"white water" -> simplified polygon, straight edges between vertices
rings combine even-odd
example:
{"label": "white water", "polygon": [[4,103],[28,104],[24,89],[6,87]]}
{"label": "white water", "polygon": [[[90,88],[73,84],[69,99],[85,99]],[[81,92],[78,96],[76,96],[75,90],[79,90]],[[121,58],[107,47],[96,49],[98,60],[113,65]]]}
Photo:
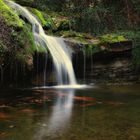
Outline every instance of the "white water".
{"label": "white water", "polygon": [[[42,125],[44,126],[39,129],[41,130],[37,130],[37,133],[35,133],[35,140],[42,140],[43,136],[44,136],[48,133],[50,135],[58,134],[57,133],[58,131],[63,129],[65,130],[67,125],[69,124],[71,114],[73,105],[74,89],[77,89],[86,88],[86,85],[77,85],[73,68],[71,60],[71,51],[69,51],[63,39],[57,37],[53,37],[46,35],[41,25],[35,16],[30,13],[27,9],[11,1],[5,0],[9,6],[16,10],[32,24],[32,30],[36,44],[41,46],[45,48],[47,47],[50,52],[53,59],[54,65],[56,71],[56,75],[58,84],[57,86],[48,87],[44,85],[39,89],[48,88],[54,88],[59,90],[58,94],[57,101],[52,111],[52,113],[48,121],[46,120],[47,118],[45,117],[43,122],[49,122],[50,123],[46,123]],[[44,81],[46,81],[46,71],[44,71]],[[65,92],[65,97],[63,93],[63,92]],[[66,89],[66,91],[63,91],[64,90],[62,89]],[[45,64],[45,68],[46,70],[46,66]]]}
{"label": "white water", "polygon": [[70,54],[66,45],[63,39],[62,38],[54,37],[53,37],[46,35],[41,25],[35,16],[30,13],[27,9],[14,2],[7,0],[4,1],[9,5],[9,6],[17,11],[24,17],[32,24],[32,30],[36,44],[41,46],[45,48],[47,47],[49,50],[51,54],[56,72],[57,82],[58,85],[75,85],[77,84],[73,68],[71,60],[71,54]]}
{"label": "white water", "polygon": [[72,90],[77,89],[84,89],[91,88],[91,86],[87,85],[82,84],[84,85],[80,85],[76,84],[78,85],[63,85],[51,86],[47,86],[35,87],[31,88],[34,89],[41,89],[39,90],[46,89],[74,89]]}

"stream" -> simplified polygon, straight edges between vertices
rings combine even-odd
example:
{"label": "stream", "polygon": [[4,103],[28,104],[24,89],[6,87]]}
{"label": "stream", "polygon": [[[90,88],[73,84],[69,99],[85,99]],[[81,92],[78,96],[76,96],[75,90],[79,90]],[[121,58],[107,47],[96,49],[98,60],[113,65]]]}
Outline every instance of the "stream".
{"label": "stream", "polygon": [[3,140],[139,140],[140,138],[140,89],[139,85],[128,86],[93,86],[89,88],[78,89],[66,88],[40,88],[18,89],[4,89],[0,91],[0,139]]}

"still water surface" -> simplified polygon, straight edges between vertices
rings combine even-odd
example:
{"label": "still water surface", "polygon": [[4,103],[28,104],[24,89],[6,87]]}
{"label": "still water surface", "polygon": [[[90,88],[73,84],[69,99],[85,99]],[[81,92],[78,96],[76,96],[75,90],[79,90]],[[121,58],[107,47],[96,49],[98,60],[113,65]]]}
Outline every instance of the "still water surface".
{"label": "still water surface", "polygon": [[134,86],[95,86],[91,88],[79,89],[47,89],[43,88],[39,89],[10,89],[0,90],[0,140],[140,140],[140,85]]}

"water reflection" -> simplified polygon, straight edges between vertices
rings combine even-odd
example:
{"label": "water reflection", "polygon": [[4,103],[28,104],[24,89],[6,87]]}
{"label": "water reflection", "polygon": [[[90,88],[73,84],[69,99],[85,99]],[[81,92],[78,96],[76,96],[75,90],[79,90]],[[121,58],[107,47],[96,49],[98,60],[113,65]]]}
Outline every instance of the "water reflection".
{"label": "water reflection", "polygon": [[114,140],[118,139],[121,140],[132,139],[139,140],[140,138],[140,85],[136,86],[130,86],[126,87],[122,86],[101,87],[92,89],[83,89],[85,90],[77,89],[68,91],[63,89],[50,89],[16,90],[1,90],[0,97],[0,140],[65,140],[106,140]]}
{"label": "water reflection", "polygon": [[63,133],[66,128],[68,128],[68,124],[69,125],[72,112],[73,105],[74,93],[75,92],[74,89],[70,89],[68,90],[61,90],[57,91],[57,96],[55,104],[53,107],[52,112],[49,118],[50,119],[44,118],[43,121],[43,125],[40,129],[35,137],[36,137],[36,140],[42,140],[43,138],[54,137]]}

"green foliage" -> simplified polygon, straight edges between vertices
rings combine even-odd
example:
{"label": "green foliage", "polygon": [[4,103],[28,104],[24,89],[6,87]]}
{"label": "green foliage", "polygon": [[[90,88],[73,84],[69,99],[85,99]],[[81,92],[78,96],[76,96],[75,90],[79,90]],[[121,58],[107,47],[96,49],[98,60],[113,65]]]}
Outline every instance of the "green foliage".
{"label": "green foliage", "polygon": [[[71,1],[63,0],[14,0],[24,6],[35,7],[30,9],[37,17],[40,21],[44,29],[48,30],[47,33],[52,32],[53,29],[55,29],[55,33],[64,37],[72,38],[86,45],[85,50],[88,54],[95,53],[101,50],[99,46],[101,44],[112,43],[117,42],[124,41],[128,39],[133,41],[133,58],[135,66],[140,66],[140,32],[135,31],[139,29],[138,23],[140,23],[139,18],[140,8],[138,0],[116,0],[118,1],[110,0],[87,0],[89,1],[83,0],[69,0]],[[36,51],[46,51],[41,46],[37,46],[34,44],[34,40],[33,36],[31,32],[31,28],[28,24],[23,25],[23,21],[19,18],[17,13],[16,13],[1,0],[0,1],[0,16],[3,16],[5,20],[7,25],[19,27],[24,28],[20,32],[16,31],[12,31],[12,36],[17,44],[17,50],[18,48],[20,53],[17,55],[22,58],[26,58],[27,54],[32,54]],[[82,32],[90,33],[94,36],[99,36],[99,43],[94,43],[88,41],[94,39],[93,37],[88,39],[86,33],[85,36]],[[3,46],[2,43],[0,43],[0,46]],[[123,29],[125,31],[119,31]]]}
{"label": "green foliage", "polygon": [[121,35],[130,40],[135,41],[139,40],[140,38],[140,31],[138,30],[125,30],[123,31],[117,31],[116,33],[117,35]]}
{"label": "green foliage", "polygon": [[13,0],[16,2],[23,5],[30,5],[35,1],[33,0],[27,0],[29,1],[25,0]]}
{"label": "green foliage", "polygon": [[[139,17],[140,11],[139,0],[116,0],[118,1],[110,0],[68,0],[27,0],[29,1],[23,0],[15,0],[18,2],[23,5],[37,8],[44,12],[44,11],[52,13],[53,12],[61,13],[62,15],[69,16],[71,19],[71,26],[75,31],[82,32],[87,32],[96,35],[108,33],[108,31],[112,31],[111,32],[122,29],[134,29],[139,28],[139,24],[140,22]],[[46,25],[49,27],[50,25],[51,24]]]}
{"label": "green foliage", "polygon": [[58,30],[70,30],[70,21],[66,19],[64,20],[63,20],[59,23],[58,28]]}
{"label": "green foliage", "polygon": [[52,18],[49,16],[46,20],[46,24],[44,25],[44,29],[52,29],[52,30],[56,28],[56,27]]}
{"label": "green foliage", "polygon": [[[37,6],[38,5],[41,7],[39,8],[44,8],[44,10],[47,6],[50,10],[57,11],[58,12],[63,10],[65,3],[66,5],[66,0],[45,0],[39,1],[41,0],[35,0]],[[42,4],[43,5],[40,4],[41,2]]]}
{"label": "green foliage", "polygon": [[90,7],[84,8],[76,14],[77,9],[74,10],[75,15],[74,13],[72,16],[74,17],[72,17],[73,19],[72,26],[74,26],[75,30],[82,32],[94,33],[95,35],[100,34],[106,31],[106,28],[109,26],[106,24],[105,17],[107,13],[107,10],[99,7],[98,6],[96,7]]}
{"label": "green foliage", "polygon": [[0,0],[0,16],[4,17],[5,21],[6,21],[7,25],[17,27],[23,27],[23,23],[15,12],[2,1],[4,0]]}

